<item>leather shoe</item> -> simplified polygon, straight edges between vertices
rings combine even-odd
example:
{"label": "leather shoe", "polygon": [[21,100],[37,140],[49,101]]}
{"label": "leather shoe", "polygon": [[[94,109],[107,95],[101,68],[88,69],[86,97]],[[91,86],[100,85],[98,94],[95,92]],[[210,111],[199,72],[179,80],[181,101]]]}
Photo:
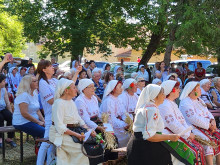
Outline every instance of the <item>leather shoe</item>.
{"label": "leather shoe", "polygon": [[7,142],[6,140],[6,143],[11,145],[12,147],[16,147],[18,145],[13,141]]}

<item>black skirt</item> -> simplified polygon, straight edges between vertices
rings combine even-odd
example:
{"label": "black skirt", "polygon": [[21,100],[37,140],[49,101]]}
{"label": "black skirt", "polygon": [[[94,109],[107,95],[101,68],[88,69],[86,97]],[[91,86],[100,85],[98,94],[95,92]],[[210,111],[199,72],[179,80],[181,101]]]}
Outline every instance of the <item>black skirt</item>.
{"label": "black skirt", "polygon": [[143,139],[143,136],[141,132],[134,132],[134,135],[131,137],[129,142],[128,143],[127,149],[128,165],[172,165],[171,157],[170,153],[166,148],[162,146],[161,142],[151,142]]}

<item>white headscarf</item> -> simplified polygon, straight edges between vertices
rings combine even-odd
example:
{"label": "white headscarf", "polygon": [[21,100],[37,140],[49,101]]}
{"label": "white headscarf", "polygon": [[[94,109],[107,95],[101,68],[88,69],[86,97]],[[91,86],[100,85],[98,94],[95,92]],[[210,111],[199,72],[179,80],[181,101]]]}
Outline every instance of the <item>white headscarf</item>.
{"label": "white headscarf", "polygon": [[169,80],[164,81],[161,85],[161,87],[165,88],[164,89],[164,93],[166,96],[171,93],[172,90],[177,82],[178,81]]}
{"label": "white headscarf", "polygon": [[144,66],[142,63],[140,66],[139,64],[139,69],[140,71],[141,67],[145,67]]}
{"label": "white headscarf", "polygon": [[78,88],[80,92],[81,94],[83,90],[91,84],[95,83],[90,79],[82,79],[79,81]]}
{"label": "white headscarf", "polygon": [[126,79],[123,84],[123,89],[125,89],[129,88],[130,84],[132,83],[136,83],[136,80],[132,78],[128,78],[130,79]]}
{"label": "white headscarf", "polygon": [[118,82],[118,80],[111,80],[106,87],[104,91],[103,99],[104,101],[104,98],[108,96],[113,90],[117,84]]}
{"label": "white headscarf", "polygon": [[152,81],[152,84],[156,84],[163,81],[159,80],[161,79],[156,78]]}
{"label": "white headscarf", "polygon": [[65,77],[71,75],[72,75],[71,71],[68,71],[64,73],[64,75]]}
{"label": "white headscarf", "polygon": [[131,78],[136,79],[138,75],[138,73],[137,72],[133,72],[131,75]]}
{"label": "white headscarf", "polygon": [[185,85],[185,86],[180,97],[180,100],[182,100],[187,97],[188,97],[188,96],[196,86],[198,83],[199,85],[199,82],[193,81],[189,82]]}
{"label": "white headscarf", "polygon": [[12,73],[13,70],[18,68],[16,67],[12,67],[9,69],[9,73]]}
{"label": "white headscarf", "polygon": [[75,83],[71,80],[66,79],[64,78],[60,78],[62,79],[58,80],[58,82],[56,86],[54,98],[54,100],[59,99],[64,92],[64,90],[68,87],[73,83]]}
{"label": "white headscarf", "polygon": [[160,92],[162,87],[154,84],[150,84],[146,86],[142,91],[139,97],[136,107],[136,113],[138,109],[144,106],[149,102],[152,100],[153,100],[157,97]]}
{"label": "white headscarf", "polygon": [[207,83],[210,83],[210,80],[208,79],[204,79],[199,82],[201,87]]}
{"label": "white headscarf", "polygon": [[114,74],[116,75],[117,74],[117,70],[122,67],[118,65],[116,65],[114,69]]}
{"label": "white headscarf", "polygon": [[76,61],[75,59],[72,63],[72,68],[75,68],[75,65]]}

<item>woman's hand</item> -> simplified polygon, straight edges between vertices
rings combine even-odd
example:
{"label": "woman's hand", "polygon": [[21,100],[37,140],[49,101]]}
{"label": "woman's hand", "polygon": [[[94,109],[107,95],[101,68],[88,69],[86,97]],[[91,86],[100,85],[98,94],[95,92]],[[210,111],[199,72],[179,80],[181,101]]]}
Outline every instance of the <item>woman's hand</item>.
{"label": "woman's hand", "polygon": [[83,141],[85,137],[85,135],[82,135],[77,133],[73,136],[77,137],[80,141]]}
{"label": "woman's hand", "polygon": [[179,135],[175,134],[170,134],[169,136],[169,140],[172,141],[174,141],[175,142],[176,140],[177,142],[180,137]]}
{"label": "woman's hand", "polygon": [[91,136],[94,137],[96,136],[96,132],[94,130],[91,132]]}
{"label": "woman's hand", "polygon": [[128,126],[124,127],[125,130],[129,130],[128,129],[130,125],[126,125]]}
{"label": "woman's hand", "polygon": [[37,124],[43,127],[45,127],[45,123],[41,121],[38,121]]}
{"label": "woman's hand", "polygon": [[216,131],[217,127],[216,128],[216,123],[214,119],[211,119],[210,121],[210,125],[209,130],[213,133]]}
{"label": "woman's hand", "polygon": [[10,57],[11,55],[7,53],[4,57],[3,62],[4,63],[10,62],[11,61]]}
{"label": "woman's hand", "polygon": [[106,131],[105,130],[105,127],[98,126],[96,129],[102,132]]}
{"label": "woman's hand", "polygon": [[190,136],[188,138],[189,141],[191,141],[195,139],[195,135],[192,133],[190,133]]}
{"label": "woman's hand", "polygon": [[77,67],[77,71],[78,73],[82,71],[82,65],[80,65]]}

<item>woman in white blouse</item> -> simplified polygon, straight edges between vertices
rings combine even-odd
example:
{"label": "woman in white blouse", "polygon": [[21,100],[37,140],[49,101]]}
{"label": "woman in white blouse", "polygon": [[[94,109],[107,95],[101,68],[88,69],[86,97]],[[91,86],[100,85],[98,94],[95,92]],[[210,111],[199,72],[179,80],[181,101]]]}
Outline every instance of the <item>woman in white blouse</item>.
{"label": "woman in white blouse", "polygon": [[164,128],[164,124],[159,112],[158,106],[163,102],[165,97],[163,88],[157,85],[151,84],[144,88],[138,100],[136,110],[136,114],[133,126],[134,135],[131,138],[128,144],[127,151],[128,161],[128,165],[146,164],[157,165],[165,165],[172,164],[171,157],[169,152],[160,142],[167,140],[176,141],[179,139],[179,136],[174,134],[160,134],[157,132],[162,132]]}
{"label": "woman in white blouse", "polygon": [[95,90],[94,83],[92,80],[88,79],[82,79],[79,81],[78,88],[81,94],[78,96],[75,102],[78,110],[81,117],[85,122],[88,127],[93,129],[96,130],[96,129],[102,132],[104,131],[104,127],[98,126],[97,122],[99,121],[99,114],[100,112],[97,98],[93,95],[95,95]]}
{"label": "woman in white blouse", "polygon": [[146,82],[149,82],[149,75],[147,71],[145,70],[144,65],[141,65],[139,66],[138,77],[143,77]]}
{"label": "woman in white blouse", "polygon": [[[80,165],[89,165],[89,159],[84,155],[83,154],[81,150],[81,144],[79,143],[75,143],[72,138],[71,136],[77,137],[81,142],[85,136],[70,130],[69,127],[74,127],[74,125],[78,125],[87,128],[84,121],[81,119],[78,113],[77,108],[72,98],[76,96],[77,94],[77,90],[75,86],[73,81],[62,78],[62,79],[58,81],[57,87],[55,92],[54,103],[52,107],[52,118],[53,124],[50,129],[49,138],[50,141],[56,145],[57,149],[57,160],[56,164],[59,165],[73,165],[71,164]],[[95,136],[95,132],[92,132],[92,136]]]}
{"label": "woman in white blouse", "polygon": [[18,88],[18,91],[16,95],[17,96],[14,103],[13,124],[13,126],[17,129],[27,133],[35,137],[43,138],[45,130],[44,125],[45,125],[43,116],[42,115],[40,109],[39,111],[40,105],[38,99],[38,93],[36,89],[38,88],[38,81],[35,76],[29,75],[25,75],[22,79]]}
{"label": "woman in white blouse", "polygon": [[[51,118],[52,114],[52,105],[54,101],[54,94],[57,82],[57,79],[53,78],[52,77],[54,73],[54,69],[50,61],[46,60],[42,60],[44,61],[40,61],[38,65],[39,81],[39,89],[40,99],[44,110],[45,120],[45,131],[44,138],[48,138],[49,136],[49,131],[50,127],[52,124]],[[38,154],[37,163],[37,165],[41,165],[45,163],[44,162],[47,154],[47,164],[49,164],[55,157],[55,150],[54,146],[45,142],[43,142],[40,147]]]}
{"label": "woman in white blouse", "polygon": [[127,113],[128,113],[132,120],[133,120],[133,116],[135,112],[136,105],[138,100],[138,95],[136,94],[137,90],[137,83],[135,79],[130,78],[125,80],[123,85],[123,89],[125,89],[121,95],[118,97],[120,98],[123,105]]}
{"label": "woman in white blouse", "polygon": [[109,120],[108,122],[112,124],[114,131],[115,136],[118,138],[119,148],[122,147],[126,147],[130,136],[125,130],[128,126],[129,125],[124,122],[126,118],[126,111],[122,105],[121,107],[121,102],[119,98],[118,97],[122,92],[123,91],[122,86],[122,82],[121,82],[117,80],[111,80],[108,84],[104,92],[103,101],[100,108],[101,109],[101,113],[108,113],[109,115]]}
{"label": "woman in white blouse", "polygon": [[[179,97],[180,89],[180,83],[176,81],[170,80],[166,80],[168,81],[164,81],[160,86],[164,88],[164,92],[166,96],[166,98],[163,103],[159,107],[160,112],[161,116],[163,119],[165,127],[164,134],[169,134],[173,133],[175,134],[179,134],[189,128],[189,126],[186,122],[181,112],[178,108],[178,106],[175,102],[175,98],[176,99]],[[194,140],[195,136],[194,134],[189,131],[184,134],[183,134],[179,140],[180,141],[186,144],[190,147],[191,150],[199,161],[196,163],[198,164],[200,163],[201,165],[205,163],[202,146],[197,142]],[[177,159],[173,159],[173,164],[174,164],[180,165],[184,163],[178,161]],[[200,159],[197,158],[201,157],[200,158]]]}
{"label": "woman in white blouse", "polygon": [[136,78],[137,82],[137,90],[136,94],[139,96],[141,93],[141,92],[145,86],[145,81],[143,77],[138,77]]}
{"label": "woman in white blouse", "polygon": [[[194,128],[193,131],[194,134],[199,136],[203,139],[208,141],[211,140],[215,142],[214,139],[218,141],[220,137],[218,132],[219,132],[216,127],[216,123],[214,118],[212,114],[208,111],[207,107],[203,100],[202,101],[199,97],[201,96],[201,91],[200,86],[198,82],[191,82],[187,83],[180,97],[181,102],[180,103],[180,107],[179,107],[183,115],[188,123],[189,124],[193,125]],[[205,151],[205,155],[206,161],[208,165],[213,165],[213,155],[217,155],[216,158],[216,164],[220,164],[220,162],[219,147],[215,148],[215,149],[210,146],[204,145],[203,146]],[[219,142],[216,144],[219,145]]]}

